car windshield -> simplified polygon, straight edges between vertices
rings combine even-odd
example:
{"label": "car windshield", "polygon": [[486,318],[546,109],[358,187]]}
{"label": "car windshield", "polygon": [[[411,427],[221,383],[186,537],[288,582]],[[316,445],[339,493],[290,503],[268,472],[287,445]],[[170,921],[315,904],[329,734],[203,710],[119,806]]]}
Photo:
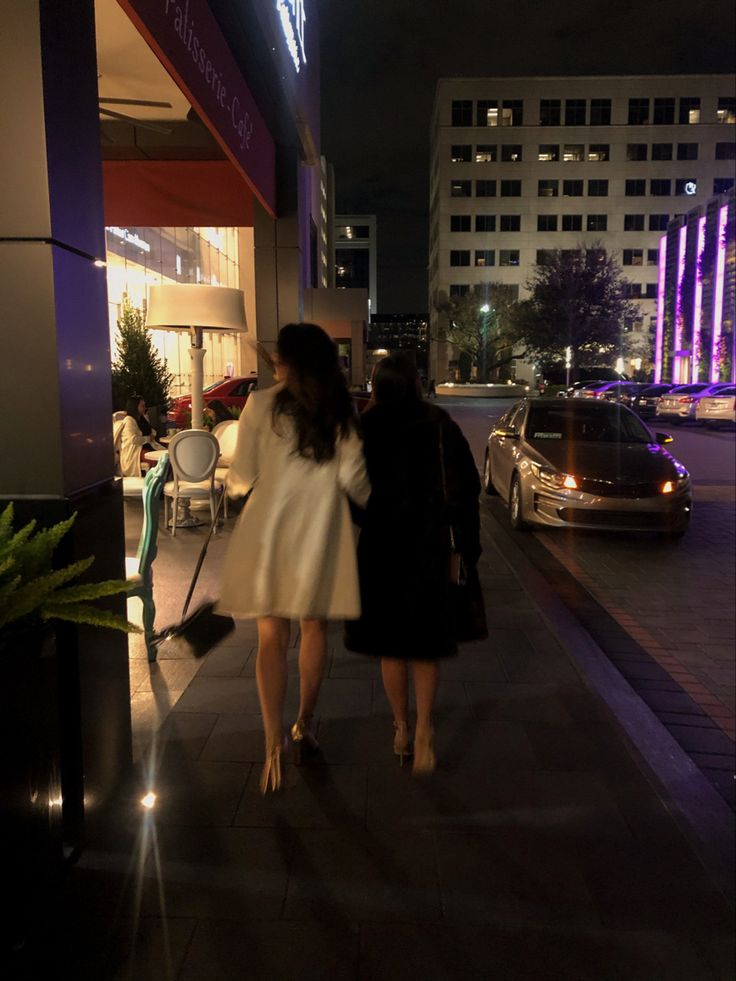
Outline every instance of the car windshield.
{"label": "car windshield", "polygon": [[584,442],[652,443],[652,436],[635,415],[614,404],[574,407],[559,406],[530,406],[526,427],[526,438],[530,440],[572,440]]}
{"label": "car windshield", "polygon": [[693,384],[693,385],[677,387],[671,390],[671,394],[694,394],[704,390],[708,385],[701,383]]}
{"label": "car windshield", "polygon": [[220,379],[219,380],[204,388],[203,390],[203,394],[207,393],[217,388],[223,384],[223,379]]}
{"label": "car windshield", "polygon": [[716,397],[730,397],[736,395],[736,387],[732,386],[718,390]]}

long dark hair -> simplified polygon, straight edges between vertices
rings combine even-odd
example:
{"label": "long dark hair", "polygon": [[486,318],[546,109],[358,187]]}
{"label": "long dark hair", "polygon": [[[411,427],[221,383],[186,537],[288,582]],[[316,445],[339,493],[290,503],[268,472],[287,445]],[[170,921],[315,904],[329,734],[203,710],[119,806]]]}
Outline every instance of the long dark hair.
{"label": "long dark hair", "polygon": [[141,431],[142,435],[150,435],[152,431],[151,425],[147,418],[139,413],[138,407],[140,402],[143,401],[142,396],[138,395],[132,395],[127,399],[125,408],[126,414],[133,417],[137,423]]}
{"label": "long dark hair", "polygon": [[373,397],[376,404],[390,406],[408,414],[417,413],[423,404],[418,373],[414,364],[403,355],[391,355],[378,362],[373,375]]}
{"label": "long dark hair", "polygon": [[337,438],[347,436],[355,424],[355,411],[339,361],[336,345],[321,327],[310,323],[296,323],[283,326],[276,341],[278,356],[287,370],[286,385],[276,395],[273,408],[274,425],[279,415],[288,416],[293,422],[296,432],[298,455],[320,463],[334,458]]}

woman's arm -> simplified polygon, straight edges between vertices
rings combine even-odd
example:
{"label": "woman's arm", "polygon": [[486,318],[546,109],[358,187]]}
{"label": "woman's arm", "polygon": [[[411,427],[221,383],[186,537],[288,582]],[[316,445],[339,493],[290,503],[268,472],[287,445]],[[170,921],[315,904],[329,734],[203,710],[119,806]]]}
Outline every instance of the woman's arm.
{"label": "woman's arm", "polygon": [[126,416],[123,425],[121,433],[121,443],[126,443],[137,446],[141,446],[149,441],[149,437],[143,434],[135,420],[132,416]]}
{"label": "woman's arm", "polygon": [[238,421],[238,431],[236,445],[226,479],[226,488],[229,497],[240,497],[246,495],[252,488],[259,474],[258,444],[259,434],[257,400],[253,395],[248,398]]}
{"label": "woman's arm", "polygon": [[370,495],[371,489],[366,467],[362,441],[356,431],[352,429],[349,436],[338,441],[338,484],[358,507],[365,507]]}

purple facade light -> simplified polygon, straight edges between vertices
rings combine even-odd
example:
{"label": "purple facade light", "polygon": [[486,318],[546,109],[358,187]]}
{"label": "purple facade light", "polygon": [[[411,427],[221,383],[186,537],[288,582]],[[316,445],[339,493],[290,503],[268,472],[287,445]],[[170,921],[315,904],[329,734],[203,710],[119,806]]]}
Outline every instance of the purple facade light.
{"label": "purple facade light", "polygon": [[712,341],[710,375],[711,384],[719,381],[720,372],[719,349],[721,336],[725,272],[726,247],[725,232],[727,220],[727,206],[725,205],[719,209],[717,239],[717,253],[713,302]]}
{"label": "purple facade light", "polygon": [[681,357],[679,353],[681,349],[683,320],[682,313],[682,291],[685,263],[687,231],[687,226],[683,225],[679,230],[675,312],[674,343],[672,377],[673,384],[681,380],[678,378]]}
{"label": "purple facade light", "polygon": [[692,366],[691,381],[695,384],[698,380],[698,375],[700,356],[700,349],[701,321],[703,287],[701,264],[705,241],[705,234],[706,216],[701,216],[698,220],[697,245],[696,252],[696,275],[693,310],[693,327],[691,360]]}
{"label": "purple facade light", "polygon": [[666,263],[667,239],[666,235],[660,238],[658,272],[657,299],[657,314],[654,359],[655,364],[654,379],[655,383],[661,383],[663,363],[663,337]]}

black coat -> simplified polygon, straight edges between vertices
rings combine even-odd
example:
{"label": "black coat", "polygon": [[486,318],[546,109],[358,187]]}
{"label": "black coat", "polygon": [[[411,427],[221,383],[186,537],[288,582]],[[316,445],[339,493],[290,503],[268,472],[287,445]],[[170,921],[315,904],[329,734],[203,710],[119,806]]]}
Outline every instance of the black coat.
{"label": "black coat", "polygon": [[[468,565],[474,568],[480,554],[479,525],[480,479],[464,434],[443,409],[422,402],[411,417],[383,404],[367,409],[361,418],[366,458],[373,493],[362,516],[358,552],[362,613],[360,620],[346,623],[346,645],[349,649],[373,655],[413,659],[431,659],[451,655],[457,650],[448,578],[450,520],[458,534],[458,544]],[[440,425],[442,429],[449,508],[445,504],[440,463]]]}

